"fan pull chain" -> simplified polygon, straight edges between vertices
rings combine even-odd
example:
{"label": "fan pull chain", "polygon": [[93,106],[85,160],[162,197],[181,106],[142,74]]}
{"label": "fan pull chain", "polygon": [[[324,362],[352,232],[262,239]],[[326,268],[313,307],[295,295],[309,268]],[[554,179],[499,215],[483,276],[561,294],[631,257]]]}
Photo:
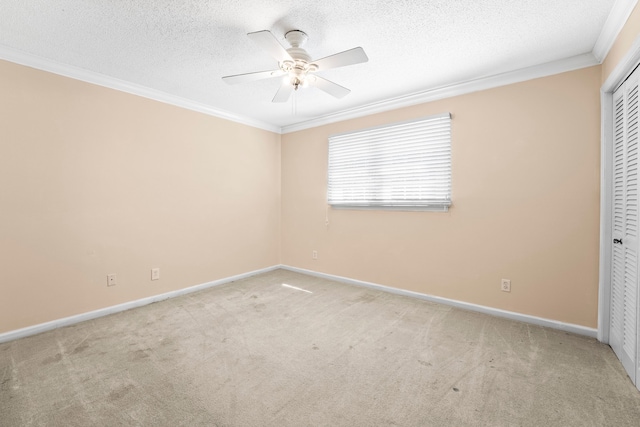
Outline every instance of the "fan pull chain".
{"label": "fan pull chain", "polygon": [[297,90],[294,90],[292,100],[292,115],[295,116],[297,115]]}

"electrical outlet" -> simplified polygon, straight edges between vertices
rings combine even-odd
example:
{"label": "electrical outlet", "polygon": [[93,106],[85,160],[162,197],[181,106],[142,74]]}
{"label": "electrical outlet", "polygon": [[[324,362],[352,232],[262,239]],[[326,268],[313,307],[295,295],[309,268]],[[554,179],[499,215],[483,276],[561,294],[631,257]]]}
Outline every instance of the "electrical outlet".
{"label": "electrical outlet", "polygon": [[315,250],[313,250],[312,253],[312,259],[317,260],[318,258],[318,252]]}
{"label": "electrical outlet", "polygon": [[152,268],[151,271],[151,280],[159,280],[160,278],[160,269],[158,268]]}
{"label": "electrical outlet", "polygon": [[107,277],[107,286],[113,286],[117,284],[117,279],[116,274],[108,274]]}
{"label": "electrical outlet", "polygon": [[502,279],[501,282],[501,291],[506,292],[510,292],[511,290],[511,281],[508,279]]}

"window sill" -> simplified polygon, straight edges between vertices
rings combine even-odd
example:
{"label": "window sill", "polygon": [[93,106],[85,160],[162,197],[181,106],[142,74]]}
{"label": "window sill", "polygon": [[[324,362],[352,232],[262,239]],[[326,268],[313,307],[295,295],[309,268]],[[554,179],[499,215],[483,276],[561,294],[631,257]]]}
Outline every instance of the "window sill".
{"label": "window sill", "polygon": [[450,205],[443,205],[421,206],[368,206],[346,205],[330,205],[332,209],[341,210],[356,210],[379,211],[411,211],[434,212],[448,212]]}

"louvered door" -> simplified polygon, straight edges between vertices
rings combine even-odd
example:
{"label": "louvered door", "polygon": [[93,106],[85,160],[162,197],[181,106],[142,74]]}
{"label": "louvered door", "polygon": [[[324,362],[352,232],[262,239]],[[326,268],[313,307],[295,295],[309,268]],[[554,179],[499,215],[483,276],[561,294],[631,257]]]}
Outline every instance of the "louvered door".
{"label": "louvered door", "polygon": [[638,251],[638,153],[638,73],[637,69],[614,94],[613,99],[614,112],[613,159],[613,195],[612,230],[613,237],[612,254],[610,344],[624,366],[632,381],[636,383],[638,375],[638,329],[639,312]]}

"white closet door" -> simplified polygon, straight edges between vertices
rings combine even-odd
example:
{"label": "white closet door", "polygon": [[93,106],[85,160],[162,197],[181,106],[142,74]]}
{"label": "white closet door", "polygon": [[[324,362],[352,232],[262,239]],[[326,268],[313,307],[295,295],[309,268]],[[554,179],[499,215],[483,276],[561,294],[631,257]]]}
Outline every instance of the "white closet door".
{"label": "white closet door", "polygon": [[639,379],[638,353],[639,309],[638,255],[639,251],[638,240],[638,159],[638,77],[640,73],[637,69],[614,94],[613,177],[613,193],[612,232],[613,236],[612,253],[610,344],[634,383]]}

